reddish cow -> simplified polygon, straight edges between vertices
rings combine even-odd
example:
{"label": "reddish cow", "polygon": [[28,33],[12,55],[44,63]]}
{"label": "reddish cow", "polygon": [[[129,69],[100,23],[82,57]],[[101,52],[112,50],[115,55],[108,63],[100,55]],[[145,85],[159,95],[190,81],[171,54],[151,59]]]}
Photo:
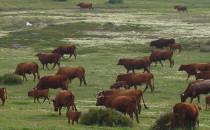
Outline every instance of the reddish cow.
{"label": "reddish cow", "polygon": [[59,53],[52,53],[48,54],[44,53],[39,53],[35,55],[36,57],[37,55],[40,61],[43,66],[43,70],[44,68],[45,63],[48,70],[49,69],[47,65],[48,65],[49,62],[51,64],[54,63],[54,67],[53,65],[52,70],[56,65],[57,64],[60,69],[60,59],[61,57]]}
{"label": "reddish cow", "polygon": [[75,112],[71,110],[68,112],[68,122],[70,125],[70,120],[72,120],[72,125],[74,125],[74,121],[76,121],[78,123],[80,116],[81,118],[82,112],[78,112],[78,111]]}
{"label": "reddish cow", "polygon": [[47,98],[49,102],[50,93],[49,95],[49,89],[45,89],[43,90],[36,90],[30,91],[28,92],[28,96],[34,97],[34,104],[36,99],[37,99],[37,101],[41,104],[39,100],[40,97],[44,97],[44,99],[43,104]]}
{"label": "reddish cow", "polygon": [[68,90],[63,90],[59,91],[56,95],[56,96],[54,100],[52,100],[54,105],[54,110],[57,111],[59,110],[59,114],[61,117],[61,108],[63,107],[67,107],[67,111],[66,115],[68,116],[68,112],[71,106],[72,106],[72,110],[78,111],[77,110],[75,104],[75,97],[74,93]]}
{"label": "reddish cow", "polygon": [[69,59],[70,59],[73,53],[74,56],[76,60],[77,53],[76,52],[76,46],[72,45],[66,45],[64,46],[60,46],[52,51],[52,53],[59,53],[64,59],[64,54],[70,54]]}
{"label": "reddish cow", "polygon": [[83,67],[79,66],[75,67],[66,67],[60,68],[56,74],[57,75],[66,75],[67,77],[70,81],[70,84],[72,80],[77,77],[80,79],[80,87],[82,83],[83,80],[85,86],[87,86],[85,78],[85,69]]}
{"label": "reddish cow", "polygon": [[180,121],[180,123],[183,130],[184,128],[184,122],[186,119],[190,120],[190,126],[191,128],[191,123],[193,124],[194,130],[195,128],[195,123],[198,121],[199,111],[200,110],[202,109],[196,104],[180,103],[176,103],[178,104],[175,104],[173,108],[173,112],[172,125],[175,123],[176,119],[179,119]]}
{"label": "reddish cow", "polygon": [[93,11],[92,3],[80,3],[76,5],[81,7],[79,8],[82,9],[89,8],[89,10],[92,9]]}
{"label": "reddish cow", "polygon": [[197,96],[199,104],[200,102],[200,94],[206,94],[210,93],[210,80],[199,80],[197,81],[191,82],[188,86],[184,92],[184,93],[181,94],[181,102],[185,102],[188,97],[191,97],[191,99],[190,103],[192,103],[194,97],[195,99]]}
{"label": "reddish cow", "polygon": [[18,65],[14,73],[12,74],[16,74],[22,76],[23,76],[23,81],[25,77],[26,81],[27,81],[26,75],[24,74],[30,74],[32,73],[34,77],[34,82],[36,78],[36,72],[37,74],[37,78],[40,79],[39,68],[38,64],[34,62],[26,62],[22,63],[18,64]]}
{"label": "reddish cow", "polygon": [[168,60],[170,61],[170,67],[173,67],[174,63],[174,60],[172,59],[173,55],[173,51],[169,50],[155,50],[157,51],[153,51],[151,54],[149,60],[150,58],[151,62],[155,62],[155,67],[156,67],[158,60],[163,67],[163,65],[161,61],[161,60],[165,60],[163,61]]}
{"label": "reddish cow", "polygon": [[5,102],[5,101],[7,98],[7,93],[6,88],[0,88],[0,97],[2,101],[3,107]]}
{"label": "reddish cow", "polygon": [[[130,74],[132,73],[128,74],[119,74],[116,79],[116,82],[121,81],[127,82],[126,83],[129,87],[134,86],[135,88],[136,89],[137,89],[136,85],[142,85],[140,84],[145,83],[146,85],[146,87],[143,92],[145,92],[148,87],[148,84],[151,90],[152,93],[154,89],[154,78],[153,74],[149,73],[142,73],[134,74],[136,73],[132,74],[134,73]],[[151,81],[153,78],[153,86],[151,85]]]}
{"label": "reddish cow", "polygon": [[133,113],[135,113],[135,115],[137,123],[139,123],[137,110],[136,107],[136,102],[137,102],[135,97],[133,96],[128,97],[130,96],[99,96],[97,99],[96,106],[104,106],[108,108],[116,109],[116,110],[121,112],[125,114],[129,114],[130,118],[133,119]]}
{"label": "reddish cow", "polygon": [[195,78],[196,76],[196,80],[201,79],[210,79],[210,71],[201,71],[197,70],[196,73]]}
{"label": "reddish cow", "polygon": [[154,47],[162,49],[164,47],[168,47],[169,44],[174,44],[175,43],[175,39],[171,38],[172,39],[162,39],[164,38],[157,40],[156,41],[152,41],[150,44],[150,46],[156,46]]}
{"label": "reddish cow", "polygon": [[36,91],[37,90],[40,90],[52,88],[52,89],[63,88],[61,89],[66,90],[68,89],[67,82],[67,77],[64,75],[51,75],[49,76],[45,76],[40,79],[38,84],[34,87]]}
{"label": "reddish cow", "polygon": [[188,11],[187,8],[187,6],[183,6],[179,5],[178,6],[174,6],[174,9],[177,9],[179,11],[184,11],[182,12],[187,11]]}
{"label": "reddish cow", "polygon": [[134,71],[132,72],[135,73],[134,70],[135,69],[142,69],[143,67],[144,71],[143,74],[146,70],[149,74],[149,70],[148,67],[150,66],[151,62],[149,59],[143,58],[145,59],[121,59],[119,60],[118,65],[122,65],[127,69],[127,73],[129,73],[130,70]]}
{"label": "reddish cow", "polygon": [[181,50],[181,44],[175,43],[177,44],[169,44],[170,51],[171,50],[175,52],[176,49],[178,49],[180,54]]}
{"label": "reddish cow", "polygon": [[206,109],[207,111],[207,106],[210,105],[210,96],[206,96],[205,100],[206,102]]}
{"label": "reddish cow", "polygon": [[121,89],[119,88],[124,87],[125,89],[129,89],[129,86],[125,83],[127,82],[122,81],[118,81],[120,82],[117,82],[110,86],[110,89]]}

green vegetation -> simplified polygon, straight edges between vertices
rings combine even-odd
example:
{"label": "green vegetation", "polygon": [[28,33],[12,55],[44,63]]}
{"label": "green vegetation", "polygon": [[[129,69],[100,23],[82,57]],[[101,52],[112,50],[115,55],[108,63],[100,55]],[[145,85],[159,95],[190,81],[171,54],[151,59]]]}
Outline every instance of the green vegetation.
{"label": "green vegetation", "polygon": [[0,76],[0,83],[9,84],[14,84],[12,85],[17,84],[22,84],[23,83],[21,77],[13,74],[5,74],[2,76]]}

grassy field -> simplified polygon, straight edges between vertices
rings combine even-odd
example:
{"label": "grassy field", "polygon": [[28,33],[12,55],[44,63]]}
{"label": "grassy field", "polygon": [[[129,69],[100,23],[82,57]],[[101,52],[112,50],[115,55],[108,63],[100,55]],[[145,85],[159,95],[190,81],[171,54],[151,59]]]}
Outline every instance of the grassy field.
{"label": "grassy field", "polygon": [[[32,3],[32,0],[21,0],[15,5],[13,0],[7,1],[3,0],[3,4],[0,5],[0,9],[5,10],[0,12],[0,53],[0,75],[8,73],[14,72],[18,63],[35,61],[39,64],[41,76],[56,74],[58,69],[56,66],[54,70],[42,70],[41,65],[35,54],[39,52],[51,52],[51,50],[61,45],[73,44],[77,46],[78,60],[68,59],[68,56],[61,60],[61,66],[83,66],[86,71],[87,88],[83,85],[79,88],[79,80],[75,78],[69,86],[69,90],[73,91],[76,96],[76,105],[79,111],[85,111],[95,106],[96,100],[94,96],[102,88],[108,90],[111,84],[115,83],[116,73],[126,73],[124,66],[117,66],[119,58],[148,58],[153,48],[148,47],[150,42],[159,38],[175,38],[177,43],[182,44],[183,48],[182,53],[174,52],[174,58],[175,64],[173,68],[169,68],[169,62],[165,60],[163,68],[158,64],[156,68],[153,63],[151,66],[151,72],[155,77],[155,89],[152,94],[149,89],[145,92],[144,97],[146,103],[149,109],[143,109],[139,117],[140,125],[134,121],[135,126],[131,129],[150,129],[155,120],[163,113],[172,111],[173,104],[180,102],[180,95],[186,88],[189,83],[194,81],[194,76],[190,77],[189,81],[185,81],[187,77],[186,72],[179,72],[178,69],[181,64],[190,63],[209,62],[210,53],[201,53],[198,48],[205,44],[210,38],[209,24],[210,18],[210,10],[207,0],[202,1],[194,0],[190,2],[188,0],[172,1],[165,2],[164,0],[158,2],[153,0],[145,1],[125,1],[125,3],[120,5],[108,5],[103,1],[92,1],[98,8],[92,11],[85,10],[69,9],[78,7],[74,6],[78,1],[56,2],[49,0],[45,2],[42,0]],[[78,124],[73,126],[68,124],[65,116],[66,108],[62,108],[62,116],[59,116],[54,110],[53,105],[46,102],[44,104],[34,103],[32,98],[27,97],[27,93],[36,85],[38,81],[33,82],[33,75],[27,75],[28,81],[20,85],[10,85],[0,84],[0,87],[7,87],[8,95],[4,108],[0,103],[0,129],[100,129],[129,129],[131,128],[118,128],[91,126],[86,126]],[[199,117],[200,123],[199,129],[205,130],[210,128],[210,110],[202,110]],[[179,13],[171,7],[175,4],[183,4],[191,6],[188,13]],[[51,100],[60,89],[55,90],[50,89]],[[205,108],[204,99],[206,95],[201,95],[201,105]],[[24,10],[18,11],[15,9],[27,9],[31,8],[39,10]],[[26,22],[33,23],[32,27],[25,26]],[[144,89],[145,85],[138,86],[139,89]],[[137,70],[138,74],[144,70]],[[193,103],[197,103],[197,99],[194,99]],[[116,9],[104,9],[112,7]],[[156,9],[157,4],[161,5]],[[129,7],[127,8],[118,8],[120,7]],[[191,101],[188,98],[187,102]]]}

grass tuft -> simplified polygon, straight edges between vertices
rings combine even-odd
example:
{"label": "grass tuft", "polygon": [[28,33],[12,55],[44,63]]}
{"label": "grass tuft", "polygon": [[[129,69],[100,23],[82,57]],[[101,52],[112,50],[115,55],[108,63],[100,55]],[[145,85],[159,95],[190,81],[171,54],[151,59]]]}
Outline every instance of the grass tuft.
{"label": "grass tuft", "polygon": [[21,77],[13,74],[5,74],[2,76],[0,76],[0,82],[6,84],[22,84],[23,81],[22,81]]}

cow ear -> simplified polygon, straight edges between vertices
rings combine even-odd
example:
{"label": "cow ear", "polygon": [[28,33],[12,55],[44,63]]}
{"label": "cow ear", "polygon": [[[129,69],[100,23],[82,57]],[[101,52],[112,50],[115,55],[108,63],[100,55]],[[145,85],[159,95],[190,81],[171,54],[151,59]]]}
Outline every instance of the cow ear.
{"label": "cow ear", "polygon": [[183,96],[184,96],[184,94],[180,94]]}

